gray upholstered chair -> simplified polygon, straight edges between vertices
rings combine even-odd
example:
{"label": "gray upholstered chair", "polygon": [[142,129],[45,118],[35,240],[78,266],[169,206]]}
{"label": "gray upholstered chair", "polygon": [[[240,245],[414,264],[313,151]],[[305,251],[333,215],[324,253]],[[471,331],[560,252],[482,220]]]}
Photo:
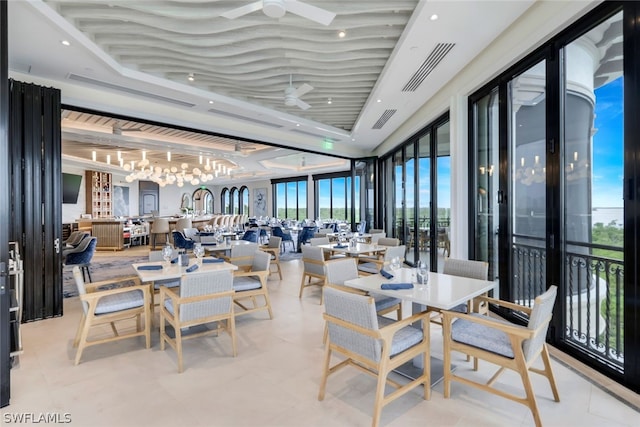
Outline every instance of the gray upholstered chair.
{"label": "gray upholstered chair", "polygon": [[255,252],[259,251],[259,245],[256,243],[247,243],[232,246],[230,252],[230,256],[222,256],[226,261],[235,265],[238,266],[239,270],[247,270],[251,267],[253,260]]}
{"label": "gray upholstered chair", "polygon": [[[541,427],[542,423],[529,375],[529,371],[545,376],[549,382],[555,402],[559,402],[559,395],[553,374],[548,350],[545,340],[557,293],[557,286],[551,286],[546,292],[536,298],[532,308],[487,297],[479,297],[490,303],[530,315],[526,327],[477,313],[468,314],[449,311],[443,311],[444,359],[444,397],[449,399],[451,390],[451,381],[456,381],[480,389],[525,405],[531,410],[536,426]],[[481,359],[499,366],[498,372],[485,384],[466,377],[453,374],[451,370],[451,355],[453,351],[460,352],[476,359]],[[523,397],[493,386],[498,376],[505,369],[510,369],[518,373],[522,380],[525,393]],[[544,368],[540,369],[531,367],[538,357],[542,357]],[[460,368],[455,373],[462,373]],[[510,380],[509,388],[513,387]]]}
{"label": "gray upholstered chair", "polygon": [[404,261],[404,256],[406,247],[403,245],[398,246],[389,246],[381,257],[377,258],[369,257],[361,257],[358,267],[360,274],[365,275],[378,274],[385,265],[388,265],[393,258],[397,257],[401,263]]}
{"label": "gray upholstered chair", "polygon": [[[343,286],[345,281],[359,278],[359,273],[357,263],[355,258],[348,257],[329,261],[325,263],[326,280],[327,286],[337,287],[340,289],[350,292],[364,294],[354,288],[350,288]],[[382,315],[395,311],[397,320],[402,319],[401,303],[401,299],[378,294],[370,294],[374,298],[377,314]]]}
{"label": "gray upholstered chair", "polygon": [[281,267],[279,261],[279,257],[282,238],[272,235],[269,239],[268,244],[260,246],[260,250],[261,250],[270,254],[271,260],[270,265],[275,265],[278,269],[275,271],[270,271],[270,273],[274,272],[278,273],[280,280],[282,280],[282,276]]}
{"label": "gray upholstered chair", "polygon": [[[160,338],[161,350],[165,350],[165,345],[169,344],[177,353],[179,374],[183,371],[183,340],[189,339],[211,334],[218,334],[222,329],[230,335],[232,343],[232,353],[235,358],[237,354],[235,327],[235,317],[233,307],[233,299],[235,292],[233,288],[233,277],[230,270],[186,273],[181,278],[180,288],[168,288],[161,285],[160,292]],[[183,335],[188,327],[216,323],[216,327],[202,331]],[[174,338],[169,335],[166,330],[166,323],[172,326]]]}
{"label": "gray upholstered chair", "polygon": [[382,237],[378,239],[378,245],[387,246],[398,246],[400,243],[399,239],[395,238]]}
{"label": "gray upholstered chair", "polygon": [[174,228],[174,230],[181,231],[179,232],[184,232],[185,229],[189,228],[193,228],[192,225],[192,220],[189,218],[181,218],[176,221]]}
{"label": "gray upholstered chair", "polygon": [[[88,284],[84,282],[83,275],[78,266],[73,266],[73,275],[83,310],[78,329],[73,344],[77,349],[75,360],[75,365],[79,364],[84,349],[90,346],[138,336],[144,336],[146,340],[146,348],[150,348],[150,294],[148,285],[141,285],[139,280],[136,276],[119,278],[112,280],[102,281]],[[89,334],[92,327],[105,325],[110,324],[114,335],[111,337],[89,340]],[[116,323],[136,318],[136,326],[134,331],[123,333],[116,329]],[[117,285],[125,282],[132,283],[135,285],[105,290],[96,290],[100,287]],[[144,329],[141,325],[144,320]]]}
{"label": "gray upholstered chair", "polygon": [[[243,310],[236,313],[236,316],[250,313],[261,310],[267,310],[271,319],[273,318],[267,286],[267,282],[270,271],[270,266],[271,254],[261,251],[254,252],[251,268],[247,271],[239,271],[234,272],[233,283],[233,287],[235,291],[234,303]],[[260,306],[256,297],[263,297],[264,304]],[[247,306],[247,300],[251,301],[252,306]],[[276,248],[279,251],[279,242]]]}
{"label": "gray upholstered chair", "polygon": [[[329,244],[329,239],[325,234],[325,236],[314,237],[309,239],[309,241],[310,245],[314,246],[323,245]],[[316,235],[317,236],[317,232]]]}
{"label": "gray upholstered chair", "polygon": [[[151,292],[151,309],[152,319],[153,319],[156,302],[156,294],[159,294],[159,290],[161,286],[165,286],[169,288],[179,287],[180,283],[180,279],[166,279],[162,280],[151,282],[152,287]],[[148,261],[153,262],[164,261],[162,250],[155,251],[151,250],[148,256]],[[178,255],[178,250],[172,247],[172,254],[171,259],[175,259]]]}
{"label": "gray upholstered chair", "polygon": [[370,233],[371,235],[371,244],[379,244],[379,240],[382,238],[386,238],[386,233],[384,232],[380,232],[376,233]]}
{"label": "gray upholstered chair", "polygon": [[154,218],[150,229],[152,249],[155,249],[156,245],[157,235],[164,235],[164,239],[163,244],[169,243],[169,235],[170,229],[168,219],[164,218]]}
{"label": "gray upholstered chair", "polygon": [[[400,321],[395,321],[377,315],[373,298],[339,290],[328,286],[325,290],[325,309],[324,318],[328,325],[328,338],[326,342],[323,370],[318,399],[322,401],[325,397],[328,376],[349,365],[357,367],[362,371],[377,377],[377,384],[373,414],[373,426],[378,427],[382,407],[416,387],[423,386],[422,394],[424,399],[430,399],[430,343],[428,313],[423,312]],[[421,376],[404,385],[388,379],[389,372],[420,355],[423,360],[424,371]],[[344,359],[331,367],[331,357],[334,352],[340,354]],[[385,387],[388,384],[398,389],[385,396]],[[422,328],[411,326],[418,322],[422,322]]]}
{"label": "gray upholstered chair", "polygon": [[[325,269],[324,270],[325,263],[324,252],[322,248],[316,246],[304,245],[301,247],[302,253],[303,271],[300,288],[299,298],[302,298],[303,291],[306,287],[313,286],[319,286],[322,288],[326,282]],[[322,304],[323,299],[321,294],[320,304]]]}
{"label": "gray upholstered chair", "polygon": [[[483,261],[468,260],[460,259],[446,258],[444,261],[442,273],[445,274],[481,280],[487,280],[488,274],[488,263]],[[452,309],[453,311],[464,312],[473,312],[471,311],[486,313],[488,310],[486,303],[479,299],[474,299],[465,304],[458,305]],[[437,318],[433,318],[432,321],[437,322]]]}

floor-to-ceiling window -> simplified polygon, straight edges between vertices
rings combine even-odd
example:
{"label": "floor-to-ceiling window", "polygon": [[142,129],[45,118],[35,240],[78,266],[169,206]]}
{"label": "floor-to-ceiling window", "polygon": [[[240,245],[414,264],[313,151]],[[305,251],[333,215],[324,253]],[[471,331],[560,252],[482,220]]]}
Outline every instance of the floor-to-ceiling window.
{"label": "floor-to-ceiling window", "polygon": [[275,213],[277,218],[284,219],[303,220],[308,218],[307,205],[307,176],[290,178],[272,180],[273,194],[273,204]]}
{"label": "floor-to-ceiling window", "polygon": [[231,213],[231,209],[230,194],[229,189],[225,187],[225,188],[222,189],[221,194],[221,205],[222,213],[225,214],[229,214]]}
{"label": "floor-to-ceiling window", "polygon": [[423,129],[394,152],[390,153],[381,160],[380,169],[384,191],[387,196],[382,212],[385,217],[383,222],[387,228],[387,234],[396,237],[407,247],[405,258],[407,263],[412,264],[419,259],[428,263],[433,271],[440,271],[444,257],[450,255],[451,197],[451,174],[449,122],[447,113]]}
{"label": "floor-to-ceiling window", "polygon": [[340,173],[317,175],[313,175],[316,191],[316,218],[322,220],[328,220],[351,221],[351,184],[352,180],[348,171],[344,173]]}
{"label": "floor-to-ceiling window", "polygon": [[640,8],[635,2],[605,4],[507,71],[470,98],[473,179],[470,185],[472,257],[490,262],[490,274],[499,278],[500,297],[528,305],[551,284],[559,288],[550,336],[554,344],[635,390],[640,390],[639,365],[640,336],[636,320],[639,313],[637,267],[640,252],[636,219],[638,215],[637,184],[640,178],[640,142],[637,138],[639,92],[635,88],[640,76],[636,58],[640,41],[640,29],[623,23],[638,22]]}

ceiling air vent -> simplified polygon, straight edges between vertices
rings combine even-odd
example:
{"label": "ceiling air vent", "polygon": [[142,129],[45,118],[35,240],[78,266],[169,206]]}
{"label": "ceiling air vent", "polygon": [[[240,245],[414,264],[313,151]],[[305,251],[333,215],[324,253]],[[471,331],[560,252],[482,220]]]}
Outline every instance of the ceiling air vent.
{"label": "ceiling air vent", "polygon": [[214,109],[208,109],[209,112],[228,117],[253,123],[274,128],[281,128],[284,126],[279,124],[260,120],[251,118],[238,114],[222,110]]}
{"label": "ceiling air vent", "polygon": [[70,73],[67,78],[76,81],[117,91],[122,92],[137,96],[182,106],[191,108],[195,106],[195,104],[170,98],[125,87],[105,82],[76,74]]}
{"label": "ceiling air vent", "polygon": [[431,73],[450,51],[455,45],[455,43],[438,43],[419,68],[404,86],[402,90],[404,92],[413,92],[419,87],[429,74]]}
{"label": "ceiling air vent", "polygon": [[289,131],[293,132],[306,135],[315,137],[320,138],[324,140],[326,137],[327,136],[316,133],[311,132],[298,129],[292,129]]}
{"label": "ceiling air vent", "polygon": [[373,126],[372,129],[381,129],[386,123],[397,111],[396,109],[389,109],[384,112],[378,120]]}

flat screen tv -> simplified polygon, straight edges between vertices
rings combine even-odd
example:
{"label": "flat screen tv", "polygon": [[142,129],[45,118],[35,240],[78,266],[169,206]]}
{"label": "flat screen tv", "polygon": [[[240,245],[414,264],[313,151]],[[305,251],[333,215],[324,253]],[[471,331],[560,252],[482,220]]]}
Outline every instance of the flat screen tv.
{"label": "flat screen tv", "polygon": [[68,204],[76,204],[77,202],[80,186],[82,179],[81,175],[70,174],[66,173],[62,173],[62,197],[63,203]]}

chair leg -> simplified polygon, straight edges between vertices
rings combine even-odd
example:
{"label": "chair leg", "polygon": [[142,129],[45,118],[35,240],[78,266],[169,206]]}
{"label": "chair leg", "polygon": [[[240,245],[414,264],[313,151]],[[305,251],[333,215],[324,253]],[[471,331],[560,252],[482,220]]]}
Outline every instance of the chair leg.
{"label": "chair leg", "polygon": [[306,274],[303,273],[300,287],[299,296],[300,300],[302,297],[303,292],[305,285],[305,278],[307,277]]}
{"label": "chair leg", "polygon": [[79,342],[80,338],[84,325],[86,321],[86,316],[84,312],[83,311],[81,318],[73,343],[73,347],[77,347]]}
{"label": "chair leg", "polygon": [[227,318],[227,325],[232,342],[232,351],[233,357],[237,357],[237,345],[235,327],[235,316],[232,315],[228,320]]}
{"label": "chair leg", "polygon": [[[530,379],[528,370],[526,366],[520,366],[520,373],[526,395],[526,404],[530,409],[532,413],[536,427],[542,427],[542,422],[539,413],[535,396]],[[521,364],[524,365],[524,362]]]}
{"label": "chair leg", "polygon": [[546,376],[550,384],[555,401],[558,402],[560,401],[559,393],[556,384],[553,372],[551,366],[550,358],[547,345],[545,344],[543,347],[541,355],[544,365],[545,369],[544,370]]}
{"label": "chair leg", "polygon": [[77,353],[76,351],[75,365],[79,364],[83,351],[86,346],[88,334],[89,333],[90,325],[88,320],[85,315],[85,321],[83,322],[82,331],[80,336]]}
{"label": "chair leg", "polygon": [[182,332],[180,327],[174,327],[175,337],[175,345],[177,354],[178,364],[178,373],[182,373],[183,371],[183,363],[182,340]]}
{"label": "chair leg", "polygon": [[384,403],[384,395],[385,389],[388,373],[388,362],[384,359],[383,359],[379,368],[377,385],[376,389],[374,406],[373,413],[372,427],[378,427],[381,415],[382,408]]}
{"label": "chair leg", "polygon": [[323,366],[323,371],[320,386],[318,397],[318,400],[321,401],[323,400],[325,396],[326,386],[330,368],[329,367],[330,360],[331,356],[330,344],[327,342],[325,346],[325,356]]}

